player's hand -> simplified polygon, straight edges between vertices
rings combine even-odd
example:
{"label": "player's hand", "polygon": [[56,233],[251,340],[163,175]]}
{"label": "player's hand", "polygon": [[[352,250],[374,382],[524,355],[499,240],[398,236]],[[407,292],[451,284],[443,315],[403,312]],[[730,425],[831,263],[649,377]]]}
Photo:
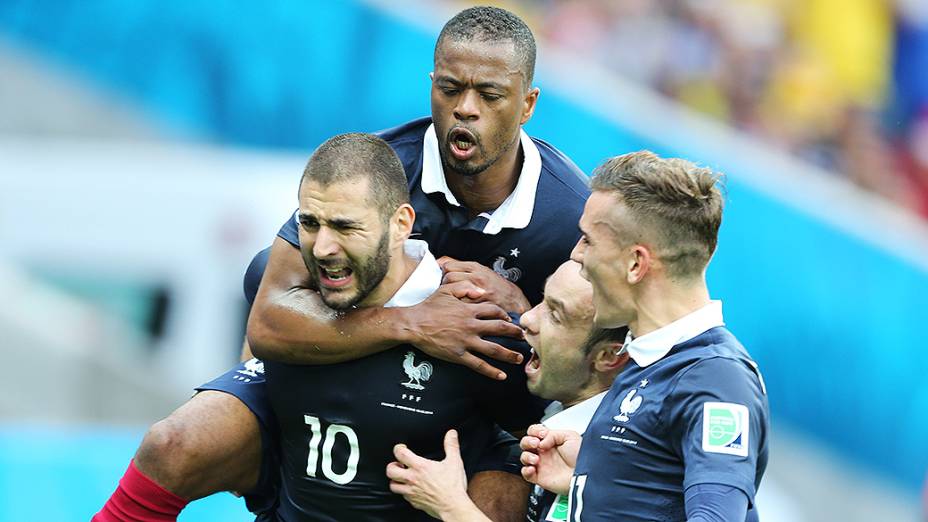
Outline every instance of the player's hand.
{"label": "player's hand", "polygon": [[456,283],[462,281],[468,281],[484,291],[481,300],[491,302],[510,312],[521,314],[532,307],[518,286],[502,277],[491,269],[479,263],[460,261],[443,255],[438,261],[444,272],[443,283]]}
{"label": "player's hand", "polygon": [[447,514],[465,509],[470,509],[468,505],[473,506],[467,495],[467,480],[461,456],[457,432],[450,429],[446,434],[444,440],[445,460],[436,461],[420,457],[403,444],[394,445],[394,456],[397,460],[387,465],[386,474],[390,481],[390,490],[394,493],[402,495],[412,506],[427,513],[432,517],[444,519]]}
{"label": "player's hand", "polygon": [[477,286],[471,281],[460,281],[455,283],[443,284],[439,288],[460,300],[473,303],[481,302],[485,301],[484,297],[486,293],[484,289]]}
{"label": "player's hand", "polygon": [[480,297],[482,290],[470,282],[462,281],[448,285],[443,285],[422,303],[405,309],[404,322],[408,329],[408,342],[431,356],[450,362],[463,365],[488,377],[501,380],[506,378],[506,374],[474,354],[480,354],[493,359],[513,364],[521,363],[522,355],[482,337],[505,337],[522,338],[522,329],[512,323],[507,313],[501,307],[489,302],[468,302]]}
{"label": "player's hand", "polygon": [[547,490],[566,495],[569,491],[570,482],[576,466],[576,460],[580,449],[581,437],[579,433],[568,430],[550,430],[542,425],[535,424],[529,427],[527,434],[520,440],[520,446],[523,451],[520,459],[523,466],[522,475],[525,480],[540,486]]}

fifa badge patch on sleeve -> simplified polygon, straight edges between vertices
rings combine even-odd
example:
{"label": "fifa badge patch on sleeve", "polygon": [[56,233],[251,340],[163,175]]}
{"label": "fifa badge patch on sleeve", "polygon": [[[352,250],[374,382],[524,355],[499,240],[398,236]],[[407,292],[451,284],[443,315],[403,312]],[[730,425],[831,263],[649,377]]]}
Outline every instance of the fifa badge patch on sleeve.
{"label": "fifa badge patch on sleeve", "polygon": [[702,447],[703,451],[707,452],[728,454],[747,457],[749,445],[749,412],[746,406],[740,404],[720,402],[705,402],[703,416]]}

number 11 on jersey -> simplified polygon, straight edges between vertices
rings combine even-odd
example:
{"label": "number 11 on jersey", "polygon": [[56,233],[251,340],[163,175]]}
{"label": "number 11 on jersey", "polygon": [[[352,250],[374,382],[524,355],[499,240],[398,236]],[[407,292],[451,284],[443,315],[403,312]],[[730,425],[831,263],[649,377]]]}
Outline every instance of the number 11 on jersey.
{"label": "number 11 on jersey", "polygon": [[[321,443],[322,462],[321,467],[322,474],[328,479],[337,484],[342,485],[349,483],[355,478],[360,455],[357,435],[351,427],[338,424],[330,424],[323,435],[321,421],[317,416],[304,415],[304,422],[310,427],[311,433],[306,471],[308,476],[316,477]],[[335,473],[332,464],[332,452],[337,434],[343,434],[348,441],[349,453],[344,473]]]}
{"label": "number 11 on jersey", "polygon": [[575,522],[580,522],[583,506],[583,501],[582,497],[587,479],[587,474],[582,475],[576,475],[571,478],[568,505],[568,517],[572,511],[574,515],[569,519]]}

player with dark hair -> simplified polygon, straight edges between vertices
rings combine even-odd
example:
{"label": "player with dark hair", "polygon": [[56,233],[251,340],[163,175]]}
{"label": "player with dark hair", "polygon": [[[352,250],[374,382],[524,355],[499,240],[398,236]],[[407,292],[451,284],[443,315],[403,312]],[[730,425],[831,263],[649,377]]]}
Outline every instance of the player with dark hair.
{"label": "player with dark hair", "polygon": [[592,283],[596,325],[603,328],[628,325],[629,333],[624,348],[632,359],[611,387],[582,437],[574,432],[533,426],[522,442],[523,476],[548,489],[569,495],[569,520],[661,520],[712,522],[758,520],[753,498],[766,468],[769,409],[763,381],[754,361],[724,325],[720,301],[710,300],[705,278],[706,268],[716,248],[723,204],[716,173],[680,159],[663,159],[647,151],[613,157],[594,171],[593,190],[580,221],[582,236],[571,257],[582,264],[582,273]]}
{"label": "player with dark hair", "polygon": [[460,12],[445,24],[437,40],[434,58],[436,64],[440,58],[438,52],[444,45],[454,42],[458,43],[476,41],[493,42],[510,41],[513,45],[516,59],[524,85],[528,89],[532,86],[536,57],[536,45],[533,34],[526,24],[515,15],[502,9],[490,7],[474,7]]}
{"label": "player with dark hair", "polygon": [[[266,360],[264,365],[268,394],[280,427],[282,487],[276,517],[282,520],[427,520],[429,516],[412,508],[403,498],[391,493],[383,470],[392,458],[392,446],[402,440],[426,455],[440,455],[440,436],[452,426],[460,430],[465,467],[472,474],[494,432],[494,421],[519,430],[541,416],[541,403],[532,399],[519,379],[491,380],[465,368],[430,357],[410,345],[349,361],[328,365],[293,365]],[[333,138],[318,148],[308,163],[299,189],[299,236],[303,261],[324,305],[335,311],[412,305],[421,302],[439,287],[443,272],[423,241],[408,239],[416,216],[408,200],[405,176],[394,151],[383,141],[371,135],[349,134]]]}
{"label": "player with dark hair", "polygon": [[[628,360],[628,355],[620,352],[627,328],[601,329],[593,326],[592,287],[580,276],[578,263],[567,261],[546,281],[544,301],[522,315],[521,322],[533,354],[526,367],[528,390],[536,396],[555,401],[546,410],[542,423],[550,429],[568,429],[583,432],[597,407],[618,373]],[[444,460],[436,461],[420,456],[405,444],[393,448],[397,461],[390,464],[387,469],[393,491],[402,494],[414,506],[442,520],[474,522],[489,519],[475,506],[466,493],[465,470],[461,456],[457,432],[446,435]],[[536,487],[528,501],[527,521],[562,520],[567,508],[567,497]]]}
{"label": "player with dark hair", "polygon": [[[486,360],[486,356],[511,364],[522,358],[487,336],[521,336],[521,330],[510,322],[506,312],[521,313],[540,300],[544,278],[567,258],[578,236],[575,225],[589,192],[581,171],[552,145],[527,136],[520,128],[533,114],[540,90],[530,85],[535,45],[530,31],[519,18],[499,8],[479,7],[465,10],[448,22],[436,46],[431,86],[431,116],[378,133],[396,152],[408,178],[409,199],[417,214],[412,236],[426,241],[440,260],[446,285],[417,305],[405,307],[371,307],[334,314],[324,306],[300,256],[297,215],[285,223],[272,247],[258,256],[246,275],[246,292],[253,301],[247,336],[255,355],[267,360],[313,365],[340,363],[409,344],[436,358],[458,364],[498,380],[506,374]],[[189,402],[150,429],[114,497],[123,510],[145,512],[147,508],[130,499],[158,494],[148,504],[158,506],[170,521],[187,501],[225,490],[244,492],[250,509],[259,512],[273,504],[278,465],[275,459],[276,424],[257,361],[251,361],[203,387]],[[472,494],[482,508],[493,511],[523,508],[497,493],[512,487],[524,488],[522,481],[488,465],[487,472],[474,476]],[[478,298],[479,304],[459,300],[462,295]],[[353,278],[351,268],[338,277]]]}

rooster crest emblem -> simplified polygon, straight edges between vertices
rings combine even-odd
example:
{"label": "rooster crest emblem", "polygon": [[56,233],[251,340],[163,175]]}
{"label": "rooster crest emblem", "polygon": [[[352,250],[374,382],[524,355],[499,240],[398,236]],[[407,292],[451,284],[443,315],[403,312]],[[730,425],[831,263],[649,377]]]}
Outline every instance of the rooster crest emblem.
{"label": "rooster crest emblem", "polygon": [[236,372],[238,373],[252,377],[257,377],[257,374],[264,374],[264,366],[263,362],[256,358],[252,358],[244,363],[244,368]]}
{"label": "rooster crest emblem", "polygon": [[406,353],[403,363],[403,368],[409,380],[400,384],[410,389],[419,390],[424,390],[424,386],[420,383],[429,380],[433,372],[433,366],[427,361],[416,364],[414,360],[415,354],[411,351]]}
{"label": "rooster crest emblem", "polygon": [[493,264],[493,271],[510,282],[514,283],[520,279],[522,275],[522,271],[517,267],[504,268],[504,266],[506,259],[502,256],[498,256]]}
{"label": "rooster crest emblem", "polygon": [[627,422],[629,419],[629,415],[633,414],[640,406],[643,400],[641,395],[636,396],[637,390],[632,388],[620,404],[620,415],[614,416],[614,420],[620,422]]}

